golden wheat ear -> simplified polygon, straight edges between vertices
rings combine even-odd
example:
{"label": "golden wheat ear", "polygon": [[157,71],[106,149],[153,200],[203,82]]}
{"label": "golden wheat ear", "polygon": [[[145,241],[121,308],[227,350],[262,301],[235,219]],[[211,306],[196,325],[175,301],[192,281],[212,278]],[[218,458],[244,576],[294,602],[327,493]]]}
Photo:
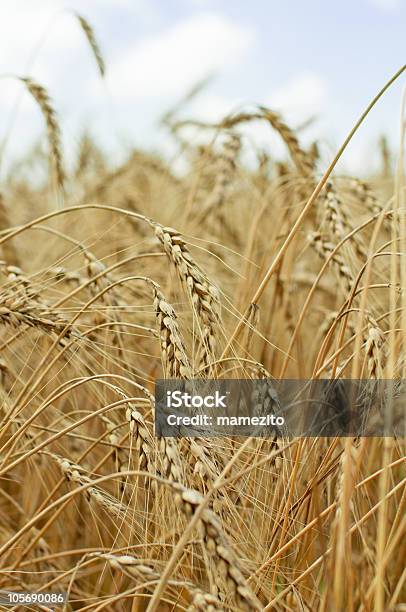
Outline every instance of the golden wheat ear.
{"label": "golden wheat ear", "polygon": [[63,161],[61,141],[61,132],[56,113],[53,106],[52,102],[46,89],[35,81],[30,77],[17,77],[24,85],[39,107],[43,116],[47,129],[49,146],[57,184],[62,190],[64,186],[65,176],[63,165]]}
{"label": "golden wheat ear", "polygon": [[76,12],[72,12],[79,22],[81,28],[85,35],[90,47],[96,62],[100,75],[102,78],[105,76],[106,68],[105,62],[99,45],[92,27],[88,20],[80,14]]}

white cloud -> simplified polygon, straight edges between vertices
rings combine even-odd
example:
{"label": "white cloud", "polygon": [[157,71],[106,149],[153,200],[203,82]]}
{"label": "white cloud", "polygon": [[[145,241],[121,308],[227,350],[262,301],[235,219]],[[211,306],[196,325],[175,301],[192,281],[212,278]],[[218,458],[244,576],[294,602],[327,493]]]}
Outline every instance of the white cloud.
{"label": "white cloud", "polygon": [[305,120],[320,113],[325,109],[327,101],[327,84],[321,77],[313,73],[308,72],[296,75],[284,85],[277,89],[268,98],[270,108],[281,111],[286,116],[292,120],[298,122]]}
{"label": "white cloud", "polygon": [[212,3],[212,0],[183,0],[184,4],[201,7],[202,6],[206,6]]}
{"label": "white cloud", "polygon": [[207,91],[198,96],[187,109],[187,116],[211,123],[215,123],[220,121],[229,114],[236,108],[236,102],[224,96]]}
{"label": "white cloud", "polygon": [[[236,109],[237,105],[235,99],[234,101],[221,95],[208,91],[204,91],[184,109],[180,110],[179,119],[185,118],[214,124],[219,122]],[[210,142],[214,136],[212,131],[189,125],[183,127],[181,132],[182,138],[195,144],[202,144]]]}
{"label": "white cloud", "polygon": [[[29,75],[47,88],[59,115],[70,115],[74,109],[83,102],[78,97],[77,91],[83,90],[83,83],[95,72],[94,61],[83,33],[76,19],[66,11],[64,0],[0,0],[0,39],[1,43],[0,66],[0,74],[23,76]],[[16,80],[8,78],[1,81],[0,111],[3,120],[0,127],[0,146],[5,135],[11,130],[6,153],[6,159],[26,152],[35,140],[44,134],[43,120],[37,106]],[[81,11],[84,3],[79,0],[70,0],[69,8]]]}
{"label": "white cloud", "polygon": [[[91,55],[84,50],[88,46],[83,33],[72,12],[77,11],[85,16],[95,29],[97,37],[100,23],[107,23],[111,12],[122,15],[124,19],[127,15],[147,14],[148,8],[147,0],[99,0],[86,3],[80,0],[42,0],[0,0],[0,39],[1,43],[0,72],[24,74],[28,68],[37,78],[42,77],[45,72],[54,78],[60,76],[61,69],[68,64],[75,67],[75,73],[79,72],[84,67],[81,60]],[[104,44],[100,41],[103,48]]]}
{"label": "white cloud", "polygon": [[[57,0],[38,0],[34,3],[26,0],[3,0],[0,5],[0,30],[1,50],[0,69],[9,72],[21,72],[30,62],[42,41],[49,55],[59,50],[70,49],[80,39],[80,33],[77,27],[70,27],[68,17],[60,14],[63,5]],[[62,24],[62,36],[60,27],[63,20],[66,24]],[[54,35],[56,29],[58,35]]]}
{"label": "white cloud", "polygon": [[138,99],[162,96],[180,95],[190,86],[211,72],[236,63],[247,49],[252,39],[251,31],[219,15],[210,13],[193,16],[177,23],[161,33],[145,38],[130,49],[111,66],[109,72],[109,82],[117,100],[130,102]]}
{"label": "white cloud", "polygon": [[374,6],[381,9],[390,11],[395,10],[401,6],[401,0],[368,0],[369,3]]}
{"label": "white cloud", "polygon": [[[328,110],[328,87],[324,80],[314,73],[307,72],[297,74],[270,94],[264,102],[270,109],[280,112],[282,116],[291,127],[295,128],[303,122]],[[246,144],[251,145],[254,151],[262,148],[271,151],[272,155],[277,158],[286,156],[286,146],[277,133],[261,121],[241,125],[239,131],[245,136]],[[231,100],[221,99],[217,102],[217,109],[214,98],[208,106],[214,112],[218,109],[216,119],[239,108],[245,100],[235,100],[232,104]],[[300,141],[306,146],[317,138],[323,137],[326,126],[323,126],[323,121],[317,121],[300,134]],[[199,106],[204,114],[204,106],[199,99]],[[251,161],[255,158],[251,155],[247,160]]]}

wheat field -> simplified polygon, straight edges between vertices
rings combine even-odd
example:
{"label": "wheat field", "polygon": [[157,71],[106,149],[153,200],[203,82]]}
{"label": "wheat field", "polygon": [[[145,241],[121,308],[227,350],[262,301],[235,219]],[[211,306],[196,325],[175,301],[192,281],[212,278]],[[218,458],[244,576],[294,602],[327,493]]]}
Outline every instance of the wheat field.
{"label": "wheat field", "polygon": [[[157,379],[270,378],[337,378],[402,379],[405,372],[406,309],[404,305],[406,232],[402,164],[395,168],[383,137],[381,170],[365,179],[341,174],[320,162],[317,141],[309,150],[279,114],[260,106],[225,117],[218,125],[203,124],[198,117],[180,121],[175,108],[165,114],[161,124],[179,148],[188,170],[175,173],[173,162],[144,150],[134,150],[122,166],[112,169],[109,160],[88,135],[83,135],[72,169],[65,164],[58,117],[50,93],[31,77],[17,77],[44,124],[45,145],[12,168],[1,186],[0,217],[1,273],[0,590],[69,593],[64,610],[168,611],[172,610],[233,611],[269,610],[382,611],[406,610],[406,496],[405,447],[403,438],[157,438],[154,434],[154,384]],[[244,126],[253,122],[277,133],[285,145],[286,157],[279,159],[258,149],[254,166],[244,163]],[[90,23],[78,17],[102,78],[106,67]],[[208,136],[204,145],[185,138],[185,127],[192,127]],[[31,182],[29,169],[40,167],[48,176],[44,183]]]}

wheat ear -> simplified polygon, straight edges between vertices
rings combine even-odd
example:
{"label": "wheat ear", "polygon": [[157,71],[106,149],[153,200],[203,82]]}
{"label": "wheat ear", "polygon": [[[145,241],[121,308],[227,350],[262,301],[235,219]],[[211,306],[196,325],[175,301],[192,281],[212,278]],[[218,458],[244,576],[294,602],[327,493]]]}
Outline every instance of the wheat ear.
{"label": "wheat ear", "polygon": [[328,241],[318,232],[314,232],[309,235],[309,240],[311,244],[315,249],[319,256],[323,259],[331,257],[332,262],[336,265],[340,277],[343,281],[346,289],[349,293],[351,291],[353,282],[353,275],[339,252],[336,252],[331,256],[334,250],[334,244]]}
{"label": "wheat ear", "polygon": [[55,172],[56,181],[58,186],[63,189],[65,177],[62,158],[61,136],[60,129],[56,114],[49,96],[45,88],[29,77],[23,77],[19,79],[25,84],[27,89],[38,105],[44,118],[46,124],[50,149]]}
{"label": "wheat ear", "polygon": [[[222,591],[225,584],[238,605],[239,610],[249,612],[263,609],[259,602],[248,586],[239,566],[238,559],[229,544],[216,515],[212,510],[205,508],[200,517],[200,524],[203,544],[208,554],[213,560],[217,571],[218,587]],[[175,503],[186,516],[191,517],[204,499],[197,491],[173,484],[172,487],[175,491]]]}
{"label": "wheat ear", "polygon": [[218,290],[210,281],[194,260],[190,253],[185,241],[179,232],[173,228],[165,227],[159,224],[155,224],[155,234],[163,246],[165,251],[175,266],[181,281],[189,294],[193,307],[201,327],[202,335],[202,346],[199,358],[200,365],[208,365],[212,361],[216,346],[216,330],[220,320],[220,303]]}
{"label": "wheat ear", "polygon": [[165,374],[168,378],[173,378],[192,379],[192,371],[187,354],[178,325],[176,313],[172,305],[168,303],[157,284],[153,283],[154,299],[154,304],[157,320],[158,328],[161,344],[161,355],[164,366]]}
{"label": "wheat ear", "polygon": [[101,77],[103,78],[105,74],[105,62],[98,43],[93,29],[91,25],[85,17],[80,14],[75,12],[75,15],[86,37],[93,54]]}

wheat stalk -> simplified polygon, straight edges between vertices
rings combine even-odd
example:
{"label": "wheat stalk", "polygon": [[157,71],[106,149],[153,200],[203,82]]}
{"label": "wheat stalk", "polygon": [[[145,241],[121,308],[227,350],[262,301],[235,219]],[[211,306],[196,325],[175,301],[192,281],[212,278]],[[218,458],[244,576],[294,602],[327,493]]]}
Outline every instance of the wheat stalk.
{"label": "wheat stalk", "polygon": [[[6,240],[6,241],[2,243],[2,251],[7,262],[7,263],[17,265],[19,264],[19,259],[17,250],[12,242]],[[9,216],[9,212],[3,195],[0,191],[0,231],[5,230],[11,227]]]}

